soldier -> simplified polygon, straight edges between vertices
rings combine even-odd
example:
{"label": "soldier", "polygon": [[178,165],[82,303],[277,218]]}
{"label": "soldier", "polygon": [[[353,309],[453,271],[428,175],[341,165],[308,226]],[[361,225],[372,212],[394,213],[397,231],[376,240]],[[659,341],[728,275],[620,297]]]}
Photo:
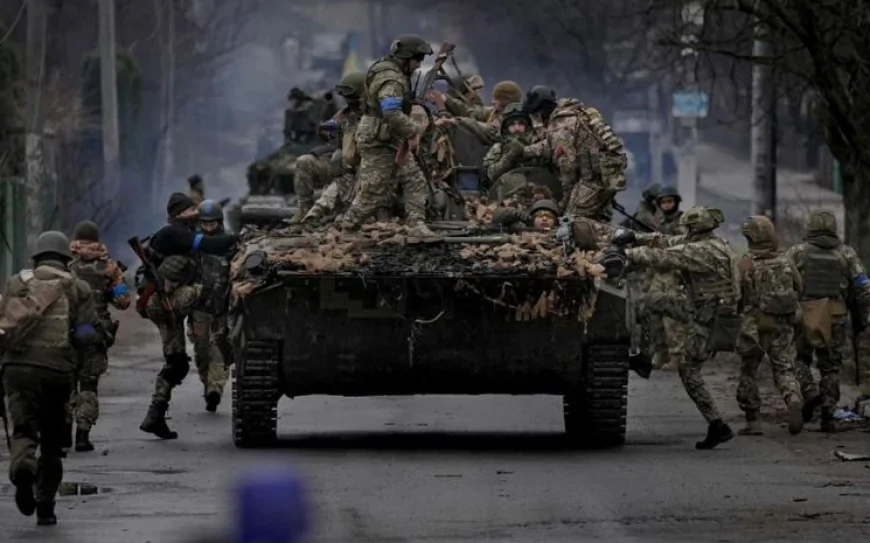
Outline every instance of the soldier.
{"label": "soldier", "polygon": [[163,349],[164,364],[157,376],[151,404],[139,429],[163,439],[177,439],[177,433],[169,429],[165,419],[173,389],[180,384],[189,371],[189,358],[186,352],[183,322],[201,297],[203,286],[194,281],[200,271],[196,258],[199,254],[226,255],[237,242],[237,236],[225,234],[206,235],[195,231],[199,216],[198,208],[189,197],[181,193],[175,193],[170,196],[167,206],[168,223],[155,233],[149,241],[149,252],[158,266],[156,279],[162,287],[145,302],[147,317],[154,322],[160,332]]}
{"label": "soldier", "polygon": [[795,351],[794,332],[802,287],[800,274],[790,258],[778,250],[777,234],[773,223],[766,216],[753,216],[741,227],[750,251],[738,261],[737,268],[741,284],[742,327],[737,350],[742,359],[737,395],[738,404],[745,415],[746,427],[737,432],[743,435],[763,435],[758,415],[761,405],[757,380],[759,368],[766,354],[770,363],[775,383],[787,406],[789,432],[794,435],[800,433],[804,423],[802,415],[803,400],[794,369]]}
{"label": "soldier", "polygon": [[548,231],[555,230],[558,219],[561,215],[561,210],[553,200],[547,199],[541,199],[534,203],[529,210],[528,213],[521,209],[515,208],[499,208],[493,213],[492,224],[501,226],[511,231],[520,231],[530,229],[541,231]]}
{"label": "soldier", "polygon": [[82,221],[75,226],[70,249],[74,257],[70,267],[78,278],[86,282],[90,286],[105,342],[91,346],[83,351],[73,395],[73,403],[76,423],[75,450],[79,452],[93,451],[94,447],[89,438],[91,428],[95,425],[99,416],[98,386],[100,377],[107,370],[108,364],[107,352],[114,342],[117,333],[118,321],[113,321],[109,309],[109,304],[120,310],[127,309],[131,302],[131,294],[125,281],[123,273],[117,263],[109,257],[106,246],[100,242],[100,234],[98,226],[93,221]]}
{"label": "soldier", "polygon": [[549,158],[557,168],[563,188],[563,198],[562,207],[566,209],[566,214],[606,221],[610,220],[612,199],[616,193],[625,189],[626,183],[627,156],[622,141],[616,136],[598,111],[573,98],[556,100],[555,92],[544,86],[535,86],[528,92],[523,107],[532,114],[540,114],[546,129],[546,139],[526,148],[525,155]]}
{"label": "soldier", "polygon": [[359,187],[352,204],[345,214],[343,222],[345,229],[355,230],[379,209],[389,207],[399,186],[402,191],[406,223],[420,235],[432,234],[425,225],[426,203],[428,192],[426,180],[416,160],[410,157],[399,158],[396,154],[405,144],[409,154],[417,153],[419,145],[419,134],[410,116],[412,92],[410,76],[433,51],[428,42],[416,36],[401,36],[392,43],[389,55],[373,64],[366,74],[366,89],[363,106],[363,115],[357,128],[356,139],[360,160],[358,173]]}
{"label": "soldier", "polygon": [[[344,172],[341,161],[335,162],[332,158],[335,147],[331,145],[323,145],[297,158],[294,179],[294,191],[298,198],[299,210],[292,222],[300,222],[314,205],[314,189],[326,186],[331,180]],[[359,120],[361,112],[361,101],[364,90],[365,74],[357,71],[344,76],[335,89],[346,101],[347,105],[335,114],[326,125],[326,129],[341,137],[342,153],[347,155],[347,166],[353,168],[357,162],[355,146],[353,139],[355,127]]]}
{"label": "soldier", "polygon": [[[649,306],[650,311],[646,316],[647,336],[656,347],[652,366],[663,369],[678,368],[685,354],[685,328],[678,322],[666,315],[662,315],[653,304]],[[680,233],[679,220],[683,213],[679,208],[681,196],[675,187],[667,186],[661,189],[656,199],[658,210],[651,223],[662,233],[668,235],[676,235]],[[649,283],[644,290],[654,293],[653,300],[662,292],[669,292],[679,288],[679,280],[674,273],[662,273],[654,272]]]}
{"label": "soldier", "polygon": [[716,351],[733,349],[736,336],[734,321],[740,320],[736,315],[739,287],[732,263],[732,252],[727,242],[715,234],[715,230],[724,220],[720,210],[700,207],[689,209],[679,221],[688,233],[683,236],[663,236],[659,234],[636,234],[630,230],[620,230],[613,237],[614,246],[623,247],[639,241],[648,246],[628,249],[612,249],[605,253],[603,262],[609,274],[620,274],[625,262],[635,266],[650,267],[666,272],[681,272],[682,288],[677,292],[662,293],[654,303],[687,328],[686,358],[678,369],[684,387],[709,425],[706,437],[695,445],[697,449],[710,449],[733,438],[732,430],[723,420],[701,376],[701,367]]}
{"label": "soldier", "polygon": [[[837,234],[836,218],[829,209],[815,209],[807,217],[805,241],[792,247],[786,252],[800,271],[803,283],[802,310],[804,333],[798,343],[798,354],[795,367],[805,401],[804,422],[810,422],[817,406],[822,408],[821,430],[835,433],[838,429],[833,416],[840,398],[839,374],[843,361],[843,348],[846,340],[849,306],[859,308],[860,312],[852,317],[866,320],[870,306],[870,280],[864,267],[853,248],[841,242]],[[822,381],[817,386],[810,370],[814,353]]]}
{"label": "soldier", "polygon": [[198,205],[204,198],[204,180],[200,175],[194,174],[188,178],[189,190],[189,197]]}
{"label": "soldier", "polygon": [[661,233],[671,235],[675,235],[679,233],[679,222],[683,212],[679,209],[682,199],[677,188],[672,186],[666,186],[661,189],[656,199],[656,203],[658,210],[653,222]]}
{"label": "soldier", "polygon": [[[646,188],[642,194],[642,198],[633,216],[636,219],[650,225],[656,225],[656,215],[659,209],[657,206],[657,199],[661,190],[661,184],[655,183]],[[633,228],[634,224],[630,219],[626,218],[621,224],[627,228]]]}
{"label": "soldier", "polygon": [[[226,255],[200,254],[200,262],[203,293],[189,320],[192,343],[194,347],[195,361],[199,376],[204,388],[203,394],[208,412],[215,412],[220,403],[227,378],[225,361],[223,354],[227,349],[221,349],[221,343],[226,341],[229,291],[229,261]],[[212,200],[205,200],[199,205],[200,219],[200,231],[207,236],[224,234],[223,221],[223,211],[219,203]]]}
{"label": "soldier", "polygon": [[482,160],[488,179],[494,184],[504,173],[519,167],[545,167],[549,165],[548,161],[536,157],[530,158],[524,157],[524,148],[534,142],[534,136],[531,116],[522,109],[522,103],[509,104],[504,110],[501,122],[500,140],[493,145]]}
{"label": "soldier", "polygon": [[[76,358],[83,348],[103,340],[99,331],[99,321],[89,286],[69,272],[69,264],[73,257],[69,239],[61,232],[47,231],[37,238],[33,255],[34,270],[23,270],[8,280],[0,310],[0,315],[5,315],[13,298],[44,298],[45,302],[34,328],[12,344],[6,343],[2,366],[2,373],[10,417],[13,423],[9,468],[10,479],[15,488],[15,503],[20,512],[26,516],[37,514],[37,525],[56,525],[55,497],[62,480],[63,471],[61,451],[64,438],[67,404],[71,394],[72,377],[77,365]],[[40,458],[36,458],[36,449],[40,448]],[[10,337],[8,329],[4,335]]]}

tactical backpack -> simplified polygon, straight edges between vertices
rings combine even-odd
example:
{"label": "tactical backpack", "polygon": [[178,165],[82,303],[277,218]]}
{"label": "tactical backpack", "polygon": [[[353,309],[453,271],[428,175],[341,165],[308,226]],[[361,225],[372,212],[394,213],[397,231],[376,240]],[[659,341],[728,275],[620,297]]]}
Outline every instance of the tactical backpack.
{"label": "tactical backpack", "polygon": [[11,296],[5,299],[4,309],[0,317],[0,328],[3,332],[0,339],[4,351],[15,351],[19,349],[42,321],[42,317],[47,310],[64,295],[72,281],[72,274],[50,268],[43,268],[56,276],[58,280],[40,281],[40,288],[32,288],[33,270],[22,270],[19,275],[25,287],[24,293],[20,296]]}
{"label": "tactical backpack", "polygon": [[757,298],[757,309],[763,313],[773,315],[786,315],[795,313],[799,305],[798,295],[794,288],[796,269],[784,255],[774,258],[753,260],[753,265],[751,269],[752,284]]}

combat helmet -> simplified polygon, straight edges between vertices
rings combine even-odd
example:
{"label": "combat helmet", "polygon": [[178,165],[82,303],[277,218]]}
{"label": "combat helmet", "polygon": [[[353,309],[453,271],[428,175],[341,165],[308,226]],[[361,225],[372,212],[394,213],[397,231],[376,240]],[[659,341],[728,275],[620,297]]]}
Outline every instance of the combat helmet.
{"label": "combat helmet", "polygon": [[414,35],[403,35],[396,38],[392,43],[390,47],[390,55],[398,59],[407,60],[417,57],[423,57],[434,54],[430,43],[421,37]]}
{"label": "combat helmet", "polygon": [[536,85],[527,92],[523,105],[524,109],[531,114],[541,113],[547,115],[552,112],[557,103],[556,92],[552,89],[542,85]]}
{"label": "combat helmet", "polygon": [[335,87],[335,91],[344,98],[361,98],[364,93],[365,87],[365,73],[361,72],[352,72],[345,75]]}
{"label": "combat helmet", "polygon": [[821,233],[837,235],[837,223],[835,215],[830,209],[813,209],[809,214],[806,221],[806,229],[807,233],[813,232],[816,233]]}
{"label": "combat helmet", "polygon": [[52,230],[41,233],[36,240],[32,257],[33,261],[48,255],[57,255],[67,260],[71,260],[73,257],[70,247],[70,240],[66,235],[59,231]]}
{"label": "combat helmet", "polygon": [[508,126],[514,121],[519,119],[523,120],[529,129],[532,128],[532,120],[530,114],[524,110],[521,103],[516,102],[507,105],[503,110],[500,128],[503,133],[507,132]]}
{"label": "combat helmet", "polygon": [[553,201],[549,199],[541,199],[534,203],[529,212],[530,215],[533,216],[540,211],[548,211],[552,213],[558,218],[561,214],[561,210],[558,205]]}
{"label": "combat helmet", "polygon": [[767,216],[761,215],[756,215],[748,218],[741,227],[741,233],[746,239],[750,247],[757,248],[765,248],[776,249],[778,245],[778,240],[775,227],[772,222]]}
{"label": "combat helmet", "polygon": [[703,233],[716,229],[724,220],[724,216],[720,210],[713,208],[709,208],[702,206],[695,206],[686,211],[680,218],[679,225],[687,229],[688,233]]}
{"label": "combat helmet", "polygon": [[209,199],[199,203],[200,221],[205,222],[223,222],[224,216],[222,207],[219,202]]}

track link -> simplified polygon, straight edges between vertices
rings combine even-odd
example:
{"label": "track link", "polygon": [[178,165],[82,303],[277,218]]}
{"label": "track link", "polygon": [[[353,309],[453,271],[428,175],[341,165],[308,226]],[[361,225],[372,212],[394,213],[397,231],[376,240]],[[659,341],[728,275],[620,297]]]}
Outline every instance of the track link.
{"label": "track link", "polygon": [[268,446],[275,443],[277,436],[277,404],[281,394],[279,387],[280,383],[278,368],[280,361],[280,350],[276,342],[248,341],[246,348],[246,358],[242,361],[237,361],[233,368],[232,399],[232,413],[233,439],[236,446],[244,448]]}
{"label": "track link", "polygon": [[584,380],[575,393],[567,395],[563,398],[563,409],[566,433],[580,445],[590,447],[613,447],[623,445],[625,441],[627,410],[627,395],[629,366],[629,345],[591,345],[587,347],[584,359]]}

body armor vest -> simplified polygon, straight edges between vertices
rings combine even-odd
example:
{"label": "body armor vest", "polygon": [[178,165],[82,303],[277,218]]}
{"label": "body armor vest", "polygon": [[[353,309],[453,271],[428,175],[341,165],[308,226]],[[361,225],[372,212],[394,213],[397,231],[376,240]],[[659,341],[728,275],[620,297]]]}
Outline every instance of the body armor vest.
{"label": "body armor vest", "polygon": [[[33,330],[21,341],[22,351],[29,348],[48,349],[68,349],[71,345],[69,336],[71,330],[69,293],[65,292],[43,312],[40,321]],[[72,280],[72,275],[58,270],[54,272],[58,276],[51,279],[42,279],[35,277],[33,270],[21,270],[20,278],[29,290],[35,291],[55,289],[61,282],[68,282]]]}
{"label": "body armor vest", "polygon": [[201,299],[203,310],[212,315],[220,316],[226,313],[228,304],[230,282],[229,277],[230,265],[227,259],[216,255],[202,255],[200,259],[200,266],[202,278],[203,292]]}
{"label": "body armor vest", "polygon": [[835,250],[828,250],[808,244],[808,248],[803,270],[804,291],[803,296],[804,300],[812,300],[826,298],[841,299],[841,285],[842,279],[846,275],[841,257]]}
{"label": "body armor vest", "polygon": [[402,73],[401,69],[395,61],[389,58],[385,58],[376,62],[368,71],[366,75],[365,82],[366,93],[363,102],[363,114],[369,116],[380,118],[383,117],[378,96],[379,88],[373,89],[371,87],[374,80],[377,75],[383,72],[388,71],[394,72],[396,76],[389,80],[401,83],[403,90],[403,99],[402,110],[404,114],[409,115],[411,111],[413,97],[410,78]]}
{"label": "body armor vest", "polygon": [[91,287],[96,310],[101,319],[108,321],[111,320],[108,308],[107,292],[108,288],[107,263],[103,260],[97,260],[90,261],[75,260],[71,263],[70,267],[77,277],[87,283]]}

